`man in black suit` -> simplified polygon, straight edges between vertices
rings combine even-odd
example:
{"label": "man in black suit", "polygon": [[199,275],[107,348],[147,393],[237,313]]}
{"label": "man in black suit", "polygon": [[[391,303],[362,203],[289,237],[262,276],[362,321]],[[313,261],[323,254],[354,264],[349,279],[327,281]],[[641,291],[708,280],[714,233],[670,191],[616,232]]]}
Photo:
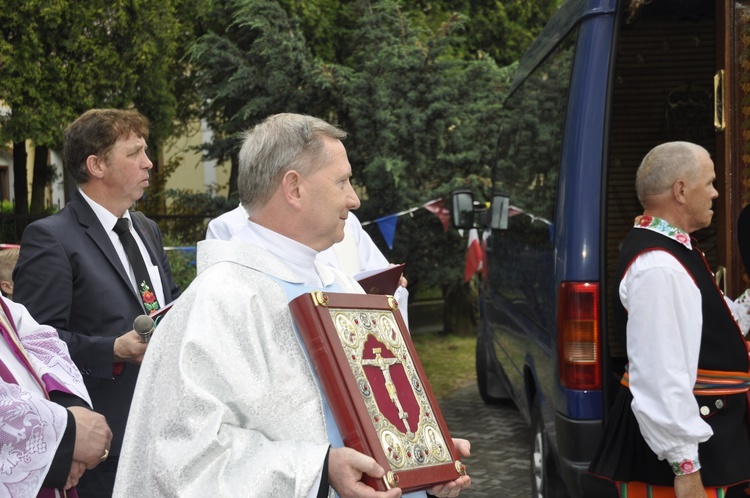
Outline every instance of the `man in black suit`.
{"label": "man in black suit", "polygon": [[[156,223],[129,209],[142,195],[149,182],[149,171],[153,166],[145,151],[150,122],[137,111],[94,109],[83,114],[65,130],[63,142],[63,163],[77,184],[76,196],[59,213],[30,224],[23,233],[19,260],[14,273],[14,299],[27,307],[38,322],[53,326],[68,346],[72,359],[81,372],[95,409],[105,415],[114,435],[108,459],[94,470],[85,473],[78,486],[80,498],[111,497],[120,449],[139,368],[147,347],[133,329],[134,318],[158,306],[167,304],[179,296]],[[121,227],[135,239],[131,253],[114,230]],[[139,253],[142,261],[133,260]]]}

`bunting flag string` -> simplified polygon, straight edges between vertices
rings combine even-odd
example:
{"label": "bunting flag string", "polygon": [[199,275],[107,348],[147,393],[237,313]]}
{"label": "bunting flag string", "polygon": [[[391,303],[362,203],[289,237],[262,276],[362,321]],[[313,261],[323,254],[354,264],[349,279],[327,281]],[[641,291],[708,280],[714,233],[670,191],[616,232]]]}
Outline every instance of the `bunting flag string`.
{"label": "bunting flag string", "polygon": [[437,216],[443,224],[444,232],[448,232],[450,217],[450,213],[448,209],[444,206],[444,200],[441,198],[436,200],[430,201],[423,205],[424,208]]}
{"label": "bunting flag string", "polygon": [[395,237],[395,233],[399,214],[387,216],[375,220],[382,235],[389,249],[392,250],[393,248],[393,242]]}
{"label": "bunting flag string", "polygon": [[550,221],[545,218],[537,216],[533,214],[525,212],[521,209],[511,205],[509,208],[509,217],[511,217],[522,214],[529,217],[532,223],[538,221],[543,223],[547,225],[548,227],[550,242],[554,244],[554,224]]}
{"label": "bunting flag string", "polygon": [[[415,207],[371,221],[362,221],[362,226],[376,223],[389,249],[392,250],[398,221],[398,217],[412,213],[422,208],[427,210],[439,218],[443,226],[444,232],[448,231],[450,220],[450,211],[445,206],[444,199],[439,198]],[[487,278],[488,263],[487,258],[487,240],[492,230],[487,229],[483,232],[480,240],[477,228],[472,228],[469,232],[466,262],[464,272],[464,279],[467,283],[476,273],[481,272],[483,276]],[[545,218],[526,212],[522,209],[511,205],[507,216],[511,217],[522,215],[529,217],[532,223],[540,222],[548,226],[550,239],[554,240],[554,224]],[[460,236],[464,237],[464,231],[459,229]]]}
{"label": "bunting flag string", "polygon": [[412,208],[379,218],[373,221],[364,221],[360,223],[363,226],[376,223],[389,249],[393,250],[393,242],[395,238],[395,233],[398,221],[398,217],[403,215],[410,214],[420,209],[424,208],[434,214],[440,219],[445,231],[448,232],[449,212],[444,206],[444,201],[442,198],[429,201],[421,206],[412,207]]}

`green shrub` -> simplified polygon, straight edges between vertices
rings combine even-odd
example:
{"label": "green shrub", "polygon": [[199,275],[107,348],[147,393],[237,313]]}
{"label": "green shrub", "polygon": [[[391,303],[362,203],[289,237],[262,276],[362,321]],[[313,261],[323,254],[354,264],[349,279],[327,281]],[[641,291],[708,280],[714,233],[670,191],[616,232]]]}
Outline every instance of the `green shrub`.
{"label": "green shrub", "polygon": [[189,245],[173,237],[168,234],[164,234],[164,243],[172,272],[173,278],[181,290],[184,291],[196,276],[196,249],[195,245]]}

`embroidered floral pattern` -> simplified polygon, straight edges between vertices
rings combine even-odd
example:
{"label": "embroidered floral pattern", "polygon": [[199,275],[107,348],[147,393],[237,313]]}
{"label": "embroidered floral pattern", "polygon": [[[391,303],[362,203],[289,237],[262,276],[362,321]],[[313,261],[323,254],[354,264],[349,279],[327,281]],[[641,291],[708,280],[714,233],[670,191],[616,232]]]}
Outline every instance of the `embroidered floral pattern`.
{"label": "embroidered floral pattern", "polygon": [[678,476],[691,474],[696,472],[701,469],[700,463],[697,457],[694,459],[684,459],[679,462],[671,462],[670,464],[672,468],[674,474]]}
{"label": "embroidered floral pattern", "polygon": [[144,280],[140,285],[140,294],[146,310],[149,314],[153,311],[158,310],[160,307],[155,295],[150,289]]}
{"label": "embroidered floral pattern", "polygon": [[10,475],[14,467],[20,463],[23,455],[21,451],[15,449],[13,445],[9,443],[0,445],[0,473],[7,475]]}
{"label": "embroidered floral pattern", "polygon": [[64,431],[67,421],[67,411],[63,408],[35,395],[14,384],[0,384],[0,496],[35,496],[46,474],[46,466]]}
{"label": "embroidered floral pattern", "polygon": [[69,388],[73,386],[78,388],[77,393],[85,390],[79,371],[70,358],[65,343],[60,341],[54,329],[42,329],[24,336],[24,347],[30,354],[29,359],[36,371],[41,373],[44,381],[44,374],[51,374],[58,378],[65,374],[71,378],[68,384]]}
{"label": "embroidered floral pattern", "polygon": [[692,249],[691,241],[689,234],[678,228],[673,226],[661,218],[650,216],[638,216],[635,221],[635,227],[648,229],[662,234],[680,243],[690,249]]}
{"label": "embroidered floral pattern", "polygon": [[[67,348],[53,328],[45,326],[36,326],[35,330],[21,329],[16,334],[27,353],[29,362],[42,383],[38,388],[30,383],[31,390],[12,383],[0,383],[0,496],[36,496],[45,478],[48,463],[65,431],[69,412],[61,406],[44,399],[43,391],[52,389],[73,394],[90,403],[81,375],[68,355]],[[4,329],[6,334],[16,333],[12,318],[6,314],[4,309],[0,309],[0,329]],[[15,343],[9,342],[12,351],[17,351]]]}

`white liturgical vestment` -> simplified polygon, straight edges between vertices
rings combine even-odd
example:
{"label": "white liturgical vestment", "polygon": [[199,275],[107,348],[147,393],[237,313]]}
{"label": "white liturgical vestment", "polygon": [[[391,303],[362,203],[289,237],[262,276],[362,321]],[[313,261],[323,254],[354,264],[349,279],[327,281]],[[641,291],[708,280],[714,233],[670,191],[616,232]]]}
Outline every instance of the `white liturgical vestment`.
{"label": "white liturgical vestment", "polygon": [[[258,245],[241,241],[206,240],[198,244],[197,277],[162,320],[152,338],[140,372],[127,427],[114,495],[118,497],[149,496],[210,497],[315,497],[330,442],[324,416],[324,401],[306,354],[294,328],[285,292],[279,282],[302,284],[303,280],[285,260]],[[343,273],[311,259],[311,265],[325,288],[334,285],[345,292],[363,292],[357,283]]]}

